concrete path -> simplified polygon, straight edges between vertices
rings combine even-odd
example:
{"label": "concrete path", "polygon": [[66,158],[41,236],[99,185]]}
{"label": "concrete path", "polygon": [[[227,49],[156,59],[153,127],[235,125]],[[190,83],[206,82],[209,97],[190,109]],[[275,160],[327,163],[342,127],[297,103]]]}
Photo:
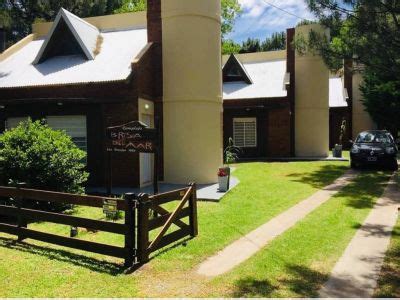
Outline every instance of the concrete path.
{"label": "concrete path", "polygon": [[252,256],[259,251],[269,242],[290,228],[319,206],[331,198],[335,194],[354,179],[360,173],[350,170],[332,184],[317,192],[311,196],[287,210],[233,243],[218,253],[201,264],[197,270],[198,274],[211,277],[220,275],[229,271]]}
{"label": "concrete path", "polygon": [[372,297],[377,284],[377,280],[382,266],[386,251],[389,245],[392,231],[398,216],[398,209],[400,202],[400,192],[393,175],[382,197],[379,199],[362,226],[358,231],[335,266],[327,282],[320,291],[320,297],[344,297],[348,298],[359,297]]}

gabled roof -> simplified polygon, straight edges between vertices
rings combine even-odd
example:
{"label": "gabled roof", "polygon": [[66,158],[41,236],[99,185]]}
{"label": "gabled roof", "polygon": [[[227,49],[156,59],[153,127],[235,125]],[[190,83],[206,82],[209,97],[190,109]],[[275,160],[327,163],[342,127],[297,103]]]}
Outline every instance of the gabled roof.
{"label": "gabled roof", "polygon": [[94,26],[64,9],[62,7],[57,15],[48,35],[47,36],[38,53],[33,63],[36,64],[40,63],[47,58],[45,54],[49,52],[49,47],[53,47],[58,42],[54,40],[57,38],[57,33],[66,25],[68,30],[72,34],[72,38],[76,40],[69,42],[76,43],[84,55],[88,60],[93,60],[95,56],[94,52],[96,48],[97,43],[100,33],[98,29]]}
{"label": "gabled roof", "polygon": [[287,95],[286,84],[288,80],[288,76],[286,70],[286,62],[285,53],[269,52],[263,52],[265,53],[247,54],[239,54],[235,56],[231,56],[227,59],[224,70],[230,60],[234,59],[237,63],[235,61],[236,67],[239,63],[242,69],[246,71],[247,76],[252,79],[252,85],[244,81],[223,82],[223,100],[247,99],[264,98],[286,97]]}
{"label": "gabled roof", "polygon": [[[243,81],[247,83],[247,84],[251,84],[253,83],[250,77],[242,63],[238,60],[234,54],[231,54],[229,58],[223,68],[223,74],[224,82],[229,81]],[[238,74],[236,80],[229,80],[230,74],[232,71],[236,74]]]}
{"label": "gabled roof", "polygon": [[137,57],[147,44],[147,30],[144,28],[133,28],[102,32],[103,41],[101,46],[101,50],[94,60],[88,60],[81,55],[73,55],[52,57],[39,64],[31,64],[44,43],[44,39],[37,39],[29,42],[7,58],[0,62],[0,88],[26,87],[91,83],[107,82],[127,79],[132,71],[132,61]]}

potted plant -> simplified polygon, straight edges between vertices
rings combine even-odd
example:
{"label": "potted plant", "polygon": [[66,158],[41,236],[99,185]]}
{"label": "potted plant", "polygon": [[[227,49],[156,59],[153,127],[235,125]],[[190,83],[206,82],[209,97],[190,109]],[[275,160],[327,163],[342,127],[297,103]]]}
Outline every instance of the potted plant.
{"label": "potted plant", "polygon": [[228,191],[229,187],[229,174],[223,169],[225,168],[220,168],[217,175],[218,175],[219,190],[220,192],[224,192]]}
{"label": "potted plant", "polygon": [[226,164],[225,166],[220,168],[218,172],[219,186],[219,191],[225,191],[229,190],[230,176],[231,171],[230,168],[229,164],[235,163],[238,158],[238,154],[241,150],[238,146],[234,146],[233,139],[230,137],[228,141],[228,145],[224,150],[224,159]]}
{"label": "potted plant", "polygon": [[332,150],[333,154],[333,157],[340,158],[342,157],[342,152],[343,148],[342,143],[344,135],[346,131],[346,121],[343,117],[342,122],[340,127],[339,144],[335,144],[335,146]]}

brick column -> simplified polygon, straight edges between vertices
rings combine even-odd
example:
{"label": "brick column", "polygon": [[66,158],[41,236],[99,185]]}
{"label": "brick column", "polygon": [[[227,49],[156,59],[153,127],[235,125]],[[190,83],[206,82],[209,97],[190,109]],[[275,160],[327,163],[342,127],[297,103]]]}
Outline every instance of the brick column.
{"label": "brick column", "polygon": [[161,10],[161,0],[147,0],[147,20],[148,38],[148,42],[162,43],[162,33]]}

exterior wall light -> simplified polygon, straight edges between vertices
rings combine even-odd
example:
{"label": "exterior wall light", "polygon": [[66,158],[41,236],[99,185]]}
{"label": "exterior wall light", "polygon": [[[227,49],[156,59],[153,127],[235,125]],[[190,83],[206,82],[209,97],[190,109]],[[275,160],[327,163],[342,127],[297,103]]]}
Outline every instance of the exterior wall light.
{"label": "exterior wall light", "polygon": [[149,104],[145,104],[145,109],[148,110],[150,108]]}

